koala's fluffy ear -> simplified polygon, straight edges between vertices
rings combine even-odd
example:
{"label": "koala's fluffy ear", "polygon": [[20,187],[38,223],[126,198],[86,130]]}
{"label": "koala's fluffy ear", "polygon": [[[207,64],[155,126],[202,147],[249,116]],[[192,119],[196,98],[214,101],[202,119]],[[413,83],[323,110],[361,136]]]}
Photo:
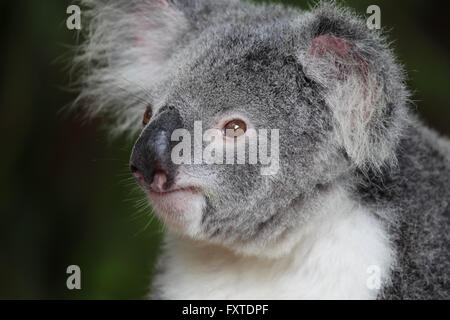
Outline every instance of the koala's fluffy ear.
{"label": "koala's fluffy ear", "polygon": [[396,61],[383,36],[377,31],[368,29],[364,20],[347,10],[330,3],[322,3],[317,6],[302,24],[306,34],[306,44],[301,53],[307,75],[321,85],[324,100],[333,112],[338,139],[355,165],[363,169],[371,168],[378,169],[389,162],[395,162],[395,150],[402,131],[408,118],[405,106],[408,99],[408,93],[405,87],[403,71]]}
{"label": "koala's fluffy ear", "polygon": [[87,108],[91,115],[107,114],[112,116],[116,123],[114,129],[118,132],[130,129],[139,129],[139,120],[145,107],[143,103],[149,99],[147,85],[154,83],[164,72],[165,64],[176,49],[178,43],[189,28],[189,24],[184,14],[171,1],[161,0],[130,0],[126,1],[86,0],[81,0],[85,41],[80,47],[75,58],[75,62],[81,72],[80,79],[81,92],[76,102]]}

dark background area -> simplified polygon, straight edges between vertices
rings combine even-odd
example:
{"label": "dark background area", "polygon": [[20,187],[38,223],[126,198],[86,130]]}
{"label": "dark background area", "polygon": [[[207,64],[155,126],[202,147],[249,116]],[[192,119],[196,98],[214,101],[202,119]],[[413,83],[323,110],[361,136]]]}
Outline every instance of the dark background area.
{"label": "dark background area", "polygon": [[[44,298],[127,299],[144,297],[151,280],[151,274],[161,239],[162,227],[152,216],[149,208],[139,206],[142,197],[130,179],[127,165],[132,142],[124,138],[111,141],[102,127],[102,119],[87,123],[82,120],[82,114],[61,111],[76,95],[67,90],[70,81],[68,69],[70,46],[77,44],[77,33],[65,27],[66,9],[71,1],[52,0],[42,1],[31,0],[9,1],[1,0],[0,5],[0,24],[2,47],[0,51],[0,221],[0,298]],[[448,11],[438,1],[354,1],[342,2],[364,15],[369,4],[378,4],[382,13],[382,26],[389,29],[396,53],[408,71],[417,111],[428,124],[444,134],[450,135],[450,33]],[[80,265],[82,272],[82,290],[69,291],[66,287],[66,268],[71,264]],[[293,0],[284,2],[307,8],[310,2]]]}

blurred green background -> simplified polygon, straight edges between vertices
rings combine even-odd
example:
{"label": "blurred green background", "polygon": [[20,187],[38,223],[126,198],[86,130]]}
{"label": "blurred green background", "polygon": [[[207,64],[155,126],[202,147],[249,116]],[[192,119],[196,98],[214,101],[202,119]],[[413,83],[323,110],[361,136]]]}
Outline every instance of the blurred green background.
{"label": "blurred green background", "polygon": [[[0,138],[2,143],[0,161],[0,298],[30,299],[34,298],[131,299],[142,299],[147,291],[162,235],[162,228],[145,207],[139,209],[139,201],[142,197],[128,176],[128,159],[132,142],[124,139],[110,141],[102,127],[102,119],[88,123],[83,122],[81,114],[61,112],[62,108],[76,97],[66,89],[70,80],[67,68],[69,47],[77,44],[77,34],[65,28],[66,8],[73,2],[58,0],[37,1],[33,0],[10,1],[0,0],[0,24],[2,47],[0,51]],[[396,53],[407,68],[418,111],[428,124],[444,134],[450,135],[450,24],[447,11],[435,1],[355,1],[343,2],[363,14],[369,5],[378,4],[382,11],[382,26],[391,29],[390,33]],[[82,290],[69,291],[66,287],[66,267],[73,264],[80,265],[82,272]],[[285,1],[306,9],[312,1]]]}

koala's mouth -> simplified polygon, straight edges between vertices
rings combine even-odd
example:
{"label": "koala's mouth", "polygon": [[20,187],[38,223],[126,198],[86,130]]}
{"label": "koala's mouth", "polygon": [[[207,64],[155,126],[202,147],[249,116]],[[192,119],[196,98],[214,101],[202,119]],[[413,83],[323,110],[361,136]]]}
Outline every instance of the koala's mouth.
{"label": "koala's mouth", "polygon": [[200,191],[196,188],[192,187],[185,187],[183,188],[178,188],[171,190],[159,191],[155,191],[151,189],[148,190],[149,195],[152,197],[164,197],[172,195],[178,193],[185,193],[183,192],[192,193],[197,193]]}
{"label": "koala's mouth", "polygon": [[196,204],[202,197],[201,193],[199,189],[194,187],[185,187],[181,188],[177,188],[166,190],[160,192],[151,189],[147,190],[151,203],[156,211],[162,214],[170,215],[183,216],[188,213],[192,211]]}

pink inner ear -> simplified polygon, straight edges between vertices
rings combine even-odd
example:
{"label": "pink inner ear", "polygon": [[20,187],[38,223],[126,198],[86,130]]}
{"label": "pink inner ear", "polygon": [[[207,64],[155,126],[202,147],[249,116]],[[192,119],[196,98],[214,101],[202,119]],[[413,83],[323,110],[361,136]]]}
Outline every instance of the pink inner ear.
{"label": "pink inner ear", "polygon": [[353,45],[349,42],[343,39],[336,37],[332,35],[321,35],[313,40],[310,48],[308,53],[313,56],[321,56],[328,52],[333,53],[342,58],[346,60],[348,59],[352,59],[354,51],[353,49]]}
{"label": "pink inner ear", "polygon": [[[309,56],[313,58],[316,57],[323,57],[329,54],[333,55],[339,59],[334,63],[338,64],[339,70],[343,74],[339,76],[340,80],[344,78],[346,73],[352,72],[357,72],[361,77],[362,82],[367,82],[368,70],[368,63],[357,53],[353,44],[346,40],[330,35],[321,35],[314,39],[308,52]],[[364,98],[365,102],[364,107],[364,117],[367,121],[370,117],[370,109],[368,105],[374,103],[374,97],[369,97],[369,93],[366,86],[364,88]]]}
{"label": "pink inner ear", "polygon": [[164,0],[156,0],[156,2],[160,3],[160,4],[168,7],[169,6],[167,2]]}
{"label": "pink inner ear", "polygon": [[367,74],[367,62],[357,53],[355,48],[353,44],[346,40],[341,38],[336,37],[332,35],[322,35],[313,39],[311,46],[308,52],[309,55],[313,57],[321,57],[327,54],[331,54],[339,58],[344,62],[343,65],[339,65],[344,69],[343,71],[350,66],[354,66],[358,68],[359,73],[364,76]]}

